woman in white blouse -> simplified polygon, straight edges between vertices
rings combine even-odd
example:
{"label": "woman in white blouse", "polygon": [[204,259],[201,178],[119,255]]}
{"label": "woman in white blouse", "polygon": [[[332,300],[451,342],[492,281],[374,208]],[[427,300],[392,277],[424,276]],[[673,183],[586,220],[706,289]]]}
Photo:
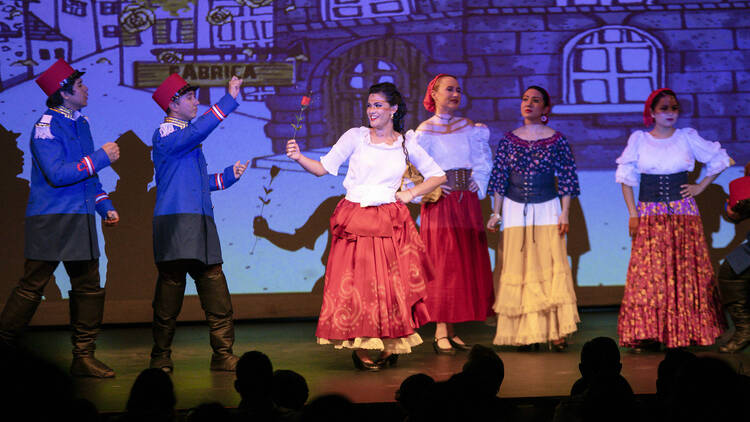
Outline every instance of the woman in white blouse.
{"label": "woman in white blouse", "polygon": [[436,277],[435,282],[428,284],[427,306],[432,320],[437,322],[433,346],[437,354],[455,354],[455,350],[467,350],[471,348],[455,334],[454,324],[467,321],[483,321],[494,314],[492,307],[494,300],[492,273],[483,219],[479,200],[485,196],[491,165],[491,152],[489,146],[489,129],[484,125],[455,115],[461,102],[462,91],[456,77],[446,74],[438,74],[428,85],[423,105],[433,116],[420,124],[416,132],[418,142],[447,174],[447,183],[442,186],[442,195],[434,202],[423,202],[421,213],[421,236],[435,269]]}
{"label": "woman in white blouse", "polygon": [[[723,321],[714,273],[709,257],[700,216],[694,198],[716,179],[721,172],[733,163],[719,143],[705,140],[693,128],[675,129],[680,109],[675,93],[668,89],[659,89],[649,96],[644,109],[644,122],[647,127],[653,125],[650,132],[638,131],[631,134],[623,154],[617,159],[616,182],[621,183],[624,197],[629,213],[629,233],[633,239],[624,295],[618,322],[619,343],[630,348],[635,352],[659,349],[660,343],[669,348],[683,347],[691,345],[711,345],[722,332]],[[705,163],[705,177],[698,184],[688,184],[687,173],[693,170],[696,160]],[[639,185],[639,202],[635,203],[633,187]]]}
{"label": "woman in white blouse", "polygon": [[[328,174],[337,175],[341,165],[348,159],[349,165],[343,184],[347,195],[337,206],[331,218],[331,248],[326,270],[323,302],[316,332],[318,344],[332,344],[337,348],[353,349],[352,358],[357,369],[376,370],[396,363],[399,354],[411,353],[411,347],[423,342],[415,329],[430,320],[424,301],[427,283],[432,281],[433,273],[422,242],[405,204],[446,182],[445,173],[416,142],[412,131],[402,135],[406,106],[401,95],[391,82],[370,86],[366,112],[370,127],[352,128],[346,132],[319,162],[302,155],[295,140],[288,140],[286,154],[307,171],[318,176]],[[426,177],[424,183],[398,192],[408,161]],[[380,355],[374,362],[368,354],[368,350],[380,350]]]}

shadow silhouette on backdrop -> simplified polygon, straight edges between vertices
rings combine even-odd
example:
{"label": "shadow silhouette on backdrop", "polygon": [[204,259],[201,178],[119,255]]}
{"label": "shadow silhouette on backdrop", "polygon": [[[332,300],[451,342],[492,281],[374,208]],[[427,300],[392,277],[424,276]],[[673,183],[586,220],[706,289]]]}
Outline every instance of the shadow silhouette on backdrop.
{"label": "shadow silhouette on backdrop", "polygon": [[578,197],[573,197],[570,202],[569,215],[570,230],[567,235],[567,253],[571,260],[571,268],[574,285],[578,286],[578,276],[580,257],[591,250],[587,228],[583,210]]}
{"label": "shadow silhouette on backdrop", "polygon": [[[326,246],[321,258],[322,264],[326,267],[330,250],[331,240],[329,226],[330,219],[337,205],[346,195],[341,194],[327,198],[314,210],[305,223],[292,234],[278,231],[271,229],[267,220],[261,216],[256,216],[253,221],[254,236],[266,239],[274,245],[288,251],[296,251],[305,248],[313,250],[317,240],[323,233],[328,233]],[[322,293],[325,273],[321,275],[312,287],[311,293]],[[418,204],[407,204],[413,220],[418,217],[420,210]]]}
{"label": "shadow silhouette on backdrop", "polygon": [[111,166],[119,177],[115,191],[108,194],[121,217],[118,227],[103,231],[105,240],[105,250],[108,261],[106,279],[107,295],[109,299],[145,299],[149,300],[153,297],[157,271],[154,263],[152,237],[152,217],[155,204],[156,188],[147,189],[153,178],[153,164],[150,156],[151,148],[145,144],[131,130],[120,136],[117,141],[121,150],[120,159]]}
{"label": "shadow silhouette on backdrop", "polygon": [[[731,241],[725,246],[717,246],[713,244],[713,234],[719,232],[721,221],[724,217],[724,204],[728,198],[728,194],[721,185],[712,183],[700,194],[695,199],[700,213],[704,231],[704,236],[708,247],[710,260],[713,266],[714,272],[718,271],[719,263],[731,251],[740,245],[745,239],[746,234],[750,228],[750,221],[748,220],[733,225],[734,234]],[[703,167],[703,163],[697,163],[694,171],[690,173],[688,177],[689,183],[697,183],[697,180]]]}
{"label": "shadow silhouette on backdrop", "polygon": [[[0,157],[3,157],[3,164],[0,168],[0,182],[3,187],[1,196],[5,204],[0,211],[0,246],[0,266],[4,269],[0,283],[0,303],[4,303],[19,280],[23,276],[24,266],[24,235],[25,211],[30,190],[28,181],[18,176],[23,172],[24,154],[17,146],[18,139],[21,134],[13,132],[0,125]],[[61,293],[52,277],[45,290],[45,300],[62,300]]]}

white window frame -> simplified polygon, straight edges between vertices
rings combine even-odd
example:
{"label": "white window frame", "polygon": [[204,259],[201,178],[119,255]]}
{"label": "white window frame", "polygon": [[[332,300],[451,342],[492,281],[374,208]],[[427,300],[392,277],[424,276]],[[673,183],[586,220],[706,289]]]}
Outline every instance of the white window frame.
{"label": "white window frame", "polygon": [[[642,111],[643,106],[642,102],[634,103],[621,103],[618,96],[620,75],[626,75],[634,77],[647,77],[652,79],[654,88],[664,87],[666,73],[665,68],[665,56],[664,49],[660,41],[650,34],[638,28],[622,25],[607,25],[585,31],[575,36],[564,46],[562,59],[563,63],[562,83],[563,91],[562,104],[555,105],[553,112],[557,114],[592,114]],[[633,43],[626,40],[618,43],[587,44],[585,48],[599,48],[606,49],[608,53],[609,70],[601,72],[575,71],[574,66],[574,54],[580,48],[579,43],[585,38],[607,30],[633,31],[645,41]],[[643,46],[646,45],[652,49],[651,70],[639,72],[619,72],[616,65],[616,49],[628,46]],[[576,81],[585,80],[587,75],[592,76],[588,79],[606,79],[608,83],[608,92],[611,102],[594,104],[588,103],[579,103],[576,97],[575,86]]]}

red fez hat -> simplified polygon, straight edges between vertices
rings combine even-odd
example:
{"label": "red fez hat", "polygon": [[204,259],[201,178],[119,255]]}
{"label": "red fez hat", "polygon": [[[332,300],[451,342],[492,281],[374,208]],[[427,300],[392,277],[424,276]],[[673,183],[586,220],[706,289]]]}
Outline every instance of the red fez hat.
{"label": "red fez hat", "polygon": [[73,82],[85,73],[73,69],[63,58],[59,59],[45,71],[36,79],[36,82],[48,97],[56,92],[62,87]]}
{"label": "red fez hat", "polygon": [[173,73],[166,78],[153,94],[152,97],[157,104],[167,113],[170,102],[175,100],[189,91],[194,91],[198,89],[198,87],[190,86],[178,73]]}
{"label": "red fez hat", "polygon": [[743,200],[750,199],[750,176],[745,176],[734,180],[729,183],[729,207],[731,208],[735,206],[738,202]]}

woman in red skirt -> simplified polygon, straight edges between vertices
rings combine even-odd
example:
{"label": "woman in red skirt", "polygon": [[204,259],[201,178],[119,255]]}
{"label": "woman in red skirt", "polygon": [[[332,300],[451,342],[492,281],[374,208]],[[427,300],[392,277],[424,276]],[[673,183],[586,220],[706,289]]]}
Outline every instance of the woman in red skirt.
{"label": "woman in red skirt", "polygon": [[[622,154],[617,160],[616,181],[622,184],[622,190],[629,213],[629,231],[633,239],[624,295],[618,321],[619,344],[632,348],[636,352],[658,349],[663,343],[668,349],[693,345],[711,345],[722,332],[724,320],[719,301],[716,281],[710,260],[700,216],[694,197],[701,193],[732,161],[719,143],[705,140],[693,128],[675,128],[681,107],[674,92],[665,88],[654,91],[647,99],[644,110],[644,122],[647,127],[654,126],[650,131],[636,131],[632,133]],[[686,176],[693,170],[696,160],[706,164],[704,177],[699,184],[689,184]],[[639,197],[636,205],[632,188],[639,185]]]}
{"label": "woman in red skirt", "polygon": [[[367,108],[369,127],[352,128],[344,134],[319,162],[302,155],[295,140],[288,140],[286,154],[307,171],[318,176],[329,174],[337,175],[341,164],[349,159],[349,166],[343,185],[347,193],[332,215],[330,226],[332,241],[326,271],[323,302],[316,332],[318,344],[332,344],[337,348],[353,349],[352,359],[358,369],[377,370],[388,364],[394,364],[399,354],[411,353],[411,347],[423,342],[415,330],[430,319],[425,304],[426,286],[433,278],[433,271],[420,238],[405,203],[434,189],[446,181],[445,173],[416,142],[412,131],[402,135],[406,106],[401,95],[390,82],[370,86]],[[425,176],[425,182],[407,190],[398,192],[409,161]],[[368,350],[380,350],[379,358],[374,361],[368,356]]]}
{"label": "woman in red skirt", "polygon": [[455,334],[453,324],[468,321],[483,321],[494,314],[492,307],[494,300],[492,272],[479,200],[484,197],[491,167],[491,152],[489,146],[489,129],[484,125],[455,115],[461,101],[462,90],[456,78],[447,74],[439,74],[429,84],[423,102],[426,109],[435,115],[422,123],[417,130],[417,141],[447,174],[447,183],[442,186],[442,195],[434,202],[423,201],[421,213],[421,236],[436,273],[435,282],[429,284],[426,302],[431,319],[436,325],[433,347],[437,354],[455,354],[455,350],[467,350],[471,348]]}

